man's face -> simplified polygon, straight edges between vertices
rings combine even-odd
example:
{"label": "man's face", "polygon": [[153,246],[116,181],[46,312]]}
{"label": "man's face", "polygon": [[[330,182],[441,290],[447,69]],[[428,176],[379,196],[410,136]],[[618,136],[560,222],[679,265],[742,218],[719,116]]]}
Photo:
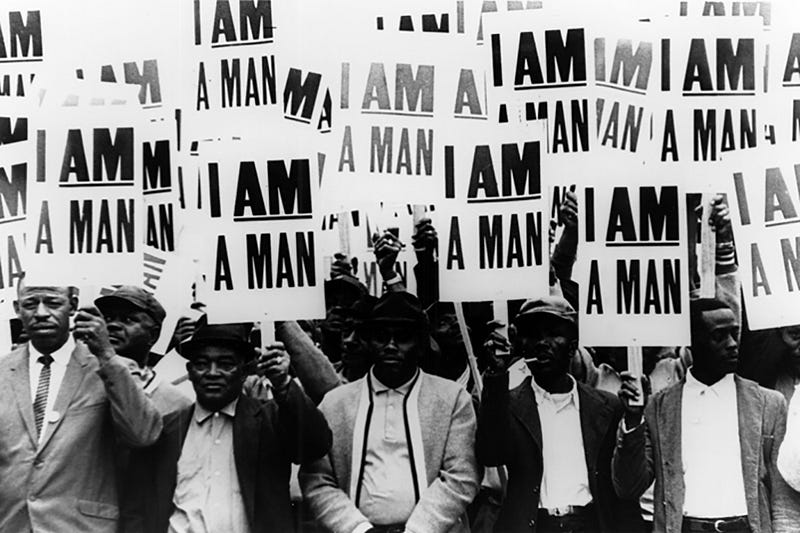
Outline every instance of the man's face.
{"label": "man's face", "polygon": [[526,362],[533,376],[539,381],[547,381],[567,373],[572,355],[576,345],[573,326],[565,320],[546,314],[540,314],[524,319],[517,324],[515,337],[512,343],[514,354],[522,357]]}
{"label": "man's face", "polygon": [[401,385],[411,379],[416,371],[423,348],[423,336],[420,330],[412,325],[400,323],[376,325],[370,332],[370,348],[373,355],[374,372],[377,378],[387,386],[394,387]]}
{"label": "man's face", "polygon": [[342,350],[341,354],[343,370],[348,380],[354,380],[363,377],[368,371],[371,364],[369,356],[369,347],[362,335],[353,319],[346,319],[342,328]]}
{"label": "man's face", "polygon": [[69,288],[61,287],[33,287],[22,286],[18,293],[18,299],[15,303],[15,308],[25,331],[32,343],[38,350],[50,353],[61,346],[68,339],[70,327],[70,316],[75,312],[77,305],[77,299],[70,296]]}
{"label": "man's face", "polygon": [[150,315],[134,305],[123,301],[105,304],[102,310],[109,334],[109,339],[116,353],[120,355],[134,360],[140,364],[144,364],[151,348],[158,338],[159,329]]}
{"label": "man's face", "polygon": [[713,375],[718,375],[722,376],[729,373],[735,372],[738,362],[738,346],[737,339],[739,331],[739,325],[733,312],[729,309],[717,309],[703,312],[702,317],[701,338],[695,342],[698,348],[696,355],[693,351],[694,364],[703,370]]}
{"label": "man's face", "polygon": [[781,329],[781,337],[787,348],[787,353],[788,361],[787,361],[796,374],[800,372],[800,325],[786,327]]}
{"label": "man's face", "polygon": [[328,310],[326,318],[322,323],[320,328],[321,332],[321,342],[323,352],[334,362],[340,361],[342,357],[343,345],[343,332],[346,322],[345,309],[340,307],[333,307]]}
{"label": "man's face", "polygon": [[207,409],[214,411],[218,411],[237,398],[241,391],[245,376],[244,369],[244,358],[234,347],[224,344],[209,344],[192,347],[192,358],[187,364],[188,376],[194,387],[198,403]]}

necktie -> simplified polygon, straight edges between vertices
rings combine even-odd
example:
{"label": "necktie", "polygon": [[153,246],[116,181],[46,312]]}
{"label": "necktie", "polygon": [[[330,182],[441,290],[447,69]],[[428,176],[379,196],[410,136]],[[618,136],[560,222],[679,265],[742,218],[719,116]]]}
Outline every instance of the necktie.
{"label": "necktie", "polygon": [[38,360],[43,366],[39,376],[39,380],[33,407],[38,438],[41,434],[41,430],[46,408],[51,372],[51,363],[54,361],[51,355],[47,354],[39,357]]}

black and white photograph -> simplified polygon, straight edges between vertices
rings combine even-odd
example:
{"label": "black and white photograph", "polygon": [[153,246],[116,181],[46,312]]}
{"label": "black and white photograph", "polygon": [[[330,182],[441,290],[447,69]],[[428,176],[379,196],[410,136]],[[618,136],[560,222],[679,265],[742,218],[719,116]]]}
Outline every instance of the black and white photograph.
{"label": "black and white photograph", "polygon": [[0,0],[0,533],[800,533],[800,376],[800,1],[778,0]]}

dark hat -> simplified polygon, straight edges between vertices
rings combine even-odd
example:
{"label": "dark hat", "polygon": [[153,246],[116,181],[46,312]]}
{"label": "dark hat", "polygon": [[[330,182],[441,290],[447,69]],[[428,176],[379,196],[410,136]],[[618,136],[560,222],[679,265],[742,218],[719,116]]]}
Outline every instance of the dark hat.
{"label": "dark hat", "polygon": [[372,309],[371,317],[368,322],[370,325],[391,324],[401,324],[417,326],[427,329],[429,324],[427,316],[423,310],[420,302],[417,297],[407,292],[388,292],[379,298]]}
{"label": "dark hat", "polygon": [[561,297],[555,296],[546,296],[536,299],[528,300],[523,303],[513,322],[517,324],[522,320],[526,320],[534,317],[538,315],[550,315],[561,319],[569,323],[577,329],[577,313],[567,300]]}
{"label": "dark hat", "polygon": [[367,287],[355,277],[350,275],[340,275],[324,282],[324,289],[326,302],[333,302],[337,300],[344,300],[346,306],[368,293]]}
{"label": "dark hat", "polygon": [[166,315],[166,312],[159,302],[151,294],[140,287],[126,285],[118,288],[109,294],[98,298],[94,302],[97,308],[103,313],[103,307],[112,305],[115,303],[124,302],[128,303],[144,311],[160,325],[161,325]]}
{"label": "dark hat", "polygon": [[252,323],[207,324],[207,316],[203,315],[197,322],[193,334],[181,343],[179,352],[185,359],[192,359],[192,348],[203,345],[225,345],[232,346],[244,356],[245,360],[251,359],[255,355],[249,340]]}

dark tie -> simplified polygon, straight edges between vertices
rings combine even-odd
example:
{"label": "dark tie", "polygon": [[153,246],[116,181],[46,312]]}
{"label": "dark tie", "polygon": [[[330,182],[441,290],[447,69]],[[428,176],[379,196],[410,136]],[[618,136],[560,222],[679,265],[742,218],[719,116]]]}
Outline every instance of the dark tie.
{"label": "dark tie", "polygon": [[39,357],[37,361],[43,365],[39,378],[35,399],[33,405],[37,435],[37,439],[41,434],[41,430],[46,408],[51,372],[51,364],[53,361],[53,357],[47,354]]}

